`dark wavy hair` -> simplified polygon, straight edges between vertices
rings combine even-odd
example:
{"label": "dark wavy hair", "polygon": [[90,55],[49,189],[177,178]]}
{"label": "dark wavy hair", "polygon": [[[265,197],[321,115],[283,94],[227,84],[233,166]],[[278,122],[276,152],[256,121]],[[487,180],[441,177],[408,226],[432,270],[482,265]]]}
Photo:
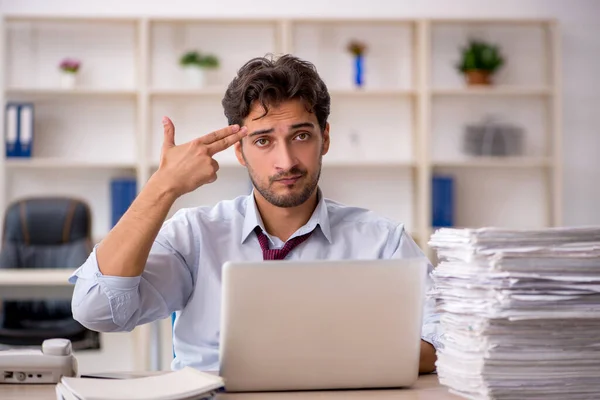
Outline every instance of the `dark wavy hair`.
{"label": "dark wavy hair", "polygon": [[276,107],[286,100],[301,99],[309,112],[314,113],[322,132],[324,130],[330,113],[330,96],[326,86],[313,64],[291,55],[284,55],[276,59],[271,56],[254,58],[241,67],[236,76],[229,85],[222,101],[224,112],[229,124],[237,124],[242,126],[245,118],[249,115],[252,104],[257,101],[263,106],[265,112],[261,117],[267,114],[269,106]]}

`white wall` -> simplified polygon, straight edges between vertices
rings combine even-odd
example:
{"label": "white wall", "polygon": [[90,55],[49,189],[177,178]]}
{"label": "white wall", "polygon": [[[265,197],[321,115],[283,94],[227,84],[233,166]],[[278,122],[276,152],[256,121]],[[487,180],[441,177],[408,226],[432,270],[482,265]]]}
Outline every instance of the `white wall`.
{"label": "white wall", "polygon": [[412,17],[514,17],[519,18],[536,17],[557,18],[561,24],[563,40],[564,131],[565,145],[564,224],[600,224],[600,213],[596,212],[596,205],[600,203],[600,185],[593,184],[600,176],[600,158],[597,153],[600,148],[600,52],[600,0],[515,0],[492,1],[470,0],[422,0],[418,1],[378,0],[351,2],[344,0],[307,0],[283,3],[279,0],[222,0],[217,2],[186,0],[133,0],[129,1],[115,0],[94,1],[66,0],[0,0],[0,10],[6,14],[62,14],[102,16],[240,16],[275,16]]}

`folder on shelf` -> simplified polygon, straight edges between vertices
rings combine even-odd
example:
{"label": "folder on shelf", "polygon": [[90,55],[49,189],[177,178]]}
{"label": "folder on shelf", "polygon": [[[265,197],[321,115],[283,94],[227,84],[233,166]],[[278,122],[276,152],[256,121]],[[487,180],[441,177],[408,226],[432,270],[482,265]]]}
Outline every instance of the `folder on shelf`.
{"label": "folder on shelf", "polygon": [[432,184],[432,224],[434,228],[441,227],[452,227],[454,224],[454,192],[453,188],[454,184],[454,179],[450,176],[434,176]]}
{"label": "folder on shelf", "polygon": [[32,103],[20,104],[19,115],[19,157],[31,157],[32,153],[32,149],[34,125],[34,107]]}
{"label": "folder on shelf", "polygon": [[31,157],[32,153],[33,136],[34,132],[34,107],[32,103],[8,103],[6,107],[5,141],[6,145],[6,157]]}
{"label": "folder on shelf", "polygon": [[111,217],[111,226],[114,227],[122,216],[127,211],[137,194],[137,183],[135,178],[116,178],[111,181],[111,204],[112,208]]}
{"label": "folder on shelf", "polygon": [[18,149],[19,121],[19,105],[14,103],[9,103],[6,105],[5,122],[5,133],[6,153],[6,157],[16,157],[18,154]]}

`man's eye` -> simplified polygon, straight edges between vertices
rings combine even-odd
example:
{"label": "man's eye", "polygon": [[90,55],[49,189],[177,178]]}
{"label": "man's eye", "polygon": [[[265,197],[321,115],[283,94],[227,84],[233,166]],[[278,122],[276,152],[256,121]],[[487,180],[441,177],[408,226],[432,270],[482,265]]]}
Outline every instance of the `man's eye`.
{"label": "man's eye", "polygon": [[269,141],[265,138],[261,138],[257,140],[256,139],[255,143],[257,146],[262,147],[267,145]]}
{"label": "man's eye", "polygon": [[309,134],[307,133],[301,133],[297,135],[296,138],[302,141],[307,140],[309,138]]}

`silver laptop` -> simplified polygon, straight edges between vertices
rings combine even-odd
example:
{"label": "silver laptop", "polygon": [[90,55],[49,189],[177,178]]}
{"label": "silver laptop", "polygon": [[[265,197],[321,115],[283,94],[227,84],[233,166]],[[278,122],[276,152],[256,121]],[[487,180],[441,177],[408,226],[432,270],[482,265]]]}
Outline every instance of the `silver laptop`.
{"label": "silver laptop", "polygon": [[226,391],[272,391],[403,387],[411,385],[417,380],[420,354],[420,339],[427,270],[427,260],[414,258],[393,260],[311,261],[228,262],[224,264],[220,340],[220,375],[224,378]]}

